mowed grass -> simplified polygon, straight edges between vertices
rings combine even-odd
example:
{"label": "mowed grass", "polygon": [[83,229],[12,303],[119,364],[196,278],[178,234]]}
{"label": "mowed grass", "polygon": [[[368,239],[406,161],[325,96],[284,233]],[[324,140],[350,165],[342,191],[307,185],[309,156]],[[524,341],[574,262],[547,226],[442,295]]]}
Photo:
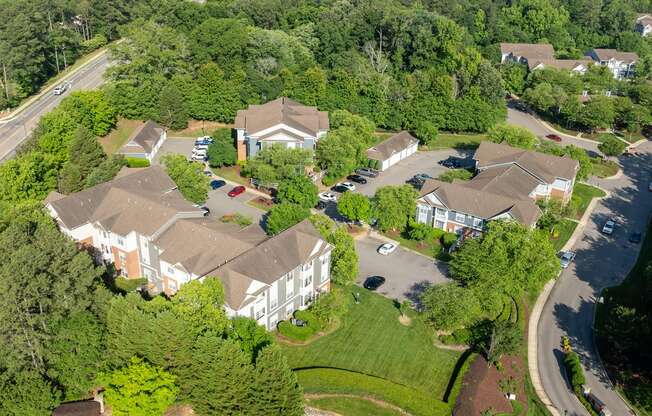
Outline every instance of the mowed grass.
{"label": "mowed grass", "polygon": [[482,141],[488,140],[486,134],[469,134],[439,133],[437,137],[431,145],[427,147],[427,150],[438,150],[450,148],[461,149],[474,149],[478,147]]}
{"label": "mowed grass", "polygon": [[604,160],[597,157],[592,159],[592,174],[600,178],[606,178],[615,175],[618,171],[620,167],[617,163],[611,160]]}
{"label": "mowed grass", "polygon": [[550,239],[556,251],[560,251],[569,239],[575,230],[578,224],[577,222],[570,219],[564,218],[560,222],[556,227],[557,231],[559,232],[559,236],[555,240],[551,235]]}
{"label": "mowed grass", "polygon": [[114,129],[107,135],[99,139],[99,141],[106,153],[110,155],[116,153],[127,141],[136,128],[137,128],[144,123],[139,120],[119,119]]}
{"label": "mowed grass", "polygon": [[579,197],[580,201],[576,215],[577,220],[581,218],[593,198],[598,198],[603,197],[606,195],[604,191],[596,187],[589,185],[581,183],[576,183],[573,190],[573,196]]}
{"label": "mowed grass", "polygon": [[402,414],[396,410],[378,405],[369,400],[359,398],[345,397],[324,397],[326,398],[308,399],[308,405],[320,409],[335,412],[343,416],[367,416],[371,415],[378,416],[401,416]]}
{"label": "mowed grass", "polygon": [[[461,353],[436,348],[433,344],[434,333],[419,317],[414,316],[410,326],[405,326],[398,322],[399,312],[391,300],[369,292],[355,285],[344,292],[349,296],[350,307],[337,330],[305,346],[283,346],[285,354],[288,358],[290,366],[295,369],[321,367],[326,367],[347,370],[383,379],[405,387],[427,397],[442,400]],[[360,304],[353,304],[352,291],[360,293]]]}

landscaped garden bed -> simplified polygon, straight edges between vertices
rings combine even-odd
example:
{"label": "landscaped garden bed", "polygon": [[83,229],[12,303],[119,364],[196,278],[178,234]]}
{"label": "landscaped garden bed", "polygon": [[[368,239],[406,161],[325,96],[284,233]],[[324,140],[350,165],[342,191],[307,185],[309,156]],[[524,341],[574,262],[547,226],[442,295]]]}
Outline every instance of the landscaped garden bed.
{"label": "landscaped garden bed", "polygon": [[247,204],[251,206],[259,209],[265,211],[269,211],[274,206],[274,202],[269,198],[261,197],[260,196],[247,201]]}

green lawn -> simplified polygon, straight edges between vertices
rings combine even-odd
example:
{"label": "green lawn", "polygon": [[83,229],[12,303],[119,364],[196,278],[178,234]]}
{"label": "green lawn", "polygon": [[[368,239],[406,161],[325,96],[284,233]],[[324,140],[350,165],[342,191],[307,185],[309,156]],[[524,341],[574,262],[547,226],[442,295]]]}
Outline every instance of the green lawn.
{"label": "green lawn", "polygon": [[580,201],[576,215],[576,219],[580,219],[586,210],[592,199],[595,198],[603,197],[606,195],[604,191],[596,187],[589,185],[581,183],[576,183],[573,192],[573,196],[578,197]]}
{"label": "green lawn", "polygon": [[441,251],[441,245],[439,244],[439,240],[427,241],[420,242],[406,238],[397,232],[388,232],[382,234],[384,235],[398,242],[399,242],[400,246],[407,248],[433,258],[437,256]]}
{"label": "green lawn", "polygon": [[567,218],[564,218],[556,227],[559,233],[558,238],[554,239],[552,235],[551,235],[550,239],[556,251],[560,251],[569,239],[575,230],[578,224],[577,222]]}
{"label": "green lawn", "polygon": [[114,129],[111,130],[108,135],[100,138],[99,141],[106,153],[110,155],[115,153],[126,143],[128,139],[137,127],[141,126],[143,122],[139,120],[119,119]]}
{"label": "green lawn", "polygon": [[249,185],[249,181],[248,178],[245,178],[240,175],[240,171],[238,166],[228,166],[230,167],[214,168],[211,170],[217,175],[227,180],[238,183],[244,185]]}
{"label": "green lawn", "polygon": [[592,174],[600,178],[604,178],[609,177],[615,175],[618,171],[620,167],[616,162],[609,160],[604,160],[601,158],[596,157],[592,159]]}
{"label": "green lawn", "polygon": [[[398,322],[399,312],[391,300],[369,292],[357,286],[348,289],[350,307],[339,328],[330,334],[318,339],[306,346],[294,346],[284,345],[283,349],[291,367],[297,370],[300,383],[308,393],[347,393],[373,396],[402,408],[416,415],[432,416],[450,414],[450,404],[443,402],[457,363],[462,355],[458,352],[439,349],[433,346],[434,332],[415,315],[410,326],[404,326]],[[352,299],[352,290],[360,293],[361,303],[356,305]],[[450,394],[449,402],[453,402],[457,392]]]}
{"label": "green lawn", "polygon": [[347,397],[326,397],[328,398],[311,399],[307,402],[309,406],[324,410],[335,412],[343,416],[366,416],[370,415],[379,416],[402,416],[399,412],[390,408],[382,407],[369,400]]}
{"label": "green lawn", "polygon": [[456,179],[464,181],[467,181],[471,179],[474,174],[468,170],[464,169],[450,169],[440,175],[437,179],[444,182],[452,183]]}
{"label": "green lawn", "polygon": [[439,133],[433,144],[429,145],[426,150],[438,150],[450,148],[461,149],[474,149],[478,147],[481,141],[487,140],[487,136],[484,134],[474,134],[470,133],[466,134]]}

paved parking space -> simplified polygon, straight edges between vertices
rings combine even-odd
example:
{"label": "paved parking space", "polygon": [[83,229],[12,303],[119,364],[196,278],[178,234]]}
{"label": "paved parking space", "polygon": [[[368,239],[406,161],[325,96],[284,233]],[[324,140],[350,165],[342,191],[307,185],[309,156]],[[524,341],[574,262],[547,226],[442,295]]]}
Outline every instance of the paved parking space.
{"label": "paved parking space", "polygon": [[253,223],[262,224],[263,217],[266,212],[247,204],[247,202],[258,196],[248,191],[234,198],[229,197],[227,193],[234,187],[228,184],[221,188],[209,191],[209,197],[205,205],[210,209],[210,216],[217,219],[224,215],[239,213],[252,219]]}
{"label": "paved parking space", "polygon": [[194,138],[182,138],[168,137],[159,150],[154,158],[153,163],[159,163],[160,157],[166,154],[180,154],[185,156],[189,158],[192,152],[194,145]]}
{"label": "paved parking space", "polygon": [[357,190],[363,194],[371,197],[379,187],[390,185],[401,185],[418,173],[425,173],[435,178],[446,171],[447,169],[437,164],[437,162],[450,156],[465,157],[466,155],[454,149],[447,149],[436,151],[421,151],[401,161],[384,172],[381,172],[377,178],[367,178],[369,183],[362,185],[356,184]]}
{"label": "paved parking space", "polygon": [[361,285],[368,276],[379,275],[386,278],[386,283],[378,289],[379,293],[389,298],[402,300],[407,299],[416,300],[419,293],[426,287],[433,284],[440,284],[450,281],[446,276],[447,271],[445,263],[435,261],[403,249],[399,246],[391,255],[384,256],[377,253],[377,248],[384,242],[371,237],[364,237],[356,240],[356,246],[359,257],[359,275],[356,282]]}

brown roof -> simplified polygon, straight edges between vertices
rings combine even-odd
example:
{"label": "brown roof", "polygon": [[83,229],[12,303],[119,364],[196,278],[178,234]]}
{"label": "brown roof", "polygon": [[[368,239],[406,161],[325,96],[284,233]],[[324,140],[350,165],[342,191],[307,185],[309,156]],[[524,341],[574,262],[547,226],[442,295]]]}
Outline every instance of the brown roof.
{"label": "brown roof", "polygon": [[161,138],[161,135],[165,130],[165,128],[150,120],[145,123],[134,130],[127,142],[120,150],[119,153],[123,154],[146,153],[151,153],[152,150]]}
{"label": "brown roof", "polygon": [[436,180],[429,180],[424,183],[420,195],[422,200],[432,205],[437,205],[434,201],[430,200],[425,196],[433,193],[444,205],[448,209],[458,212],[468,214],[484,219],[490,219],[507,212],[516,220],[527,225],[534,225],[542,213],[533,200],[520,200],[480,190],[475,189],[466,183],[448,183]]}
{"label": "brown roof", "polygon": [[530,70],[535,68],[540,65],[551,68],[560,69],[573,70],[581,65],[587,68],[594,61],[587,59],[537,59],[535,60],[528,60],[528,66]]}
{"label": "brown roof", "polygon": [[515,56],[521,56],[529,60],[554,59],[554,50],[552,45],[545,43],[541,44],[519,43],[500,43],[501,54],[511,53]]}
{"label": "brown roof", "polygon": [[268,237],[258,225],[254,225],[244,228],[234,224],[219,223],[214,220],[202,218],[178,220],[155,240],[155,244],[162,250],[160,259],[172,265],[180,264],[189,272],[199,276],[203,276],[263,241]]}
{"label": "brown roof", "polygon": [[593,49],[596,56],[600,61],[607,61],[613,59],[627,63],[633,63],[638,62],[639,58],[637,54],[633,52],[622,52],[615,49]]}
{"label": "brown roof", "polygon": [[408,131],[402,131],[394,135],[371,148],[366,151],[366,154],[369,159],[382,161],[401,151],[418,142],[418,140],[412,136]]}
{"label": "brown roof", "polygon": [[67,403],[62,404],[53,410],[52,416],[101,416],[101,407],[99,402],[92,400],[84,400],[80,401]]}
{"label": "brown roof", "polygon": [[245,129],[249,135],[256,133],[279,124],[284,124],[315,137],[320,130],[328,130],[329,126],[328,113],[324,111],[318,111],[316,107],[309,106],[305,106],[297,102],[285,97],[281,97],[262,105],[251,105],[245,110],[238,110],[235,120],[235,129]]}
{"label": "brown roof", "polygon": [[483,169],[489,167],[498,165],[515,164],[544,182],[549,184],[554,182],[555,178],[560,178],[571,180],[575,178],[579,165],[576,160],[566,157],[561,157],[512,147],[487,141],[483,141],[480,145],[475,154],[473,159],[477,160],[477,169]]}
{"label": "brown roof", "polygon": [[636,22],[643,25],[652,25],[652,15],[648,14],[639,14],[637,17]]}
{"label": "brown roof", "polygon": [[541,183],[538,179],[526,171],[515,165],[505,165],[483,170],[472,180],[466,183],[467,187],[492,193],[515,199],[526,200],[530,198],[529,194]]}
{"label": "brown roof", "polygon": [[145,235],[151,235],[179,213],[186,213],[190,215],[201,215],[202,211],[184,199],[174,183],[160,166],[152,166],[95,186],[57,200],[52,194],[47,197],[48,204],[56,210],[60,220],[66,228],[72,229],[90,222],[98,222],[106,229],[123,236],[134,230]]}
{"label": "brown roof", "polygon": [[313,258],[322,254],[331,248],[330,244],[326,243],[309,220],[305,220],[273,237],[266,240],[220,267],[209,274],[218,277],[224,284],[227,303],[237,310],[241,307],[246,297],[246,290],[254,280],[268,284],[272,283],[290,271]]}

